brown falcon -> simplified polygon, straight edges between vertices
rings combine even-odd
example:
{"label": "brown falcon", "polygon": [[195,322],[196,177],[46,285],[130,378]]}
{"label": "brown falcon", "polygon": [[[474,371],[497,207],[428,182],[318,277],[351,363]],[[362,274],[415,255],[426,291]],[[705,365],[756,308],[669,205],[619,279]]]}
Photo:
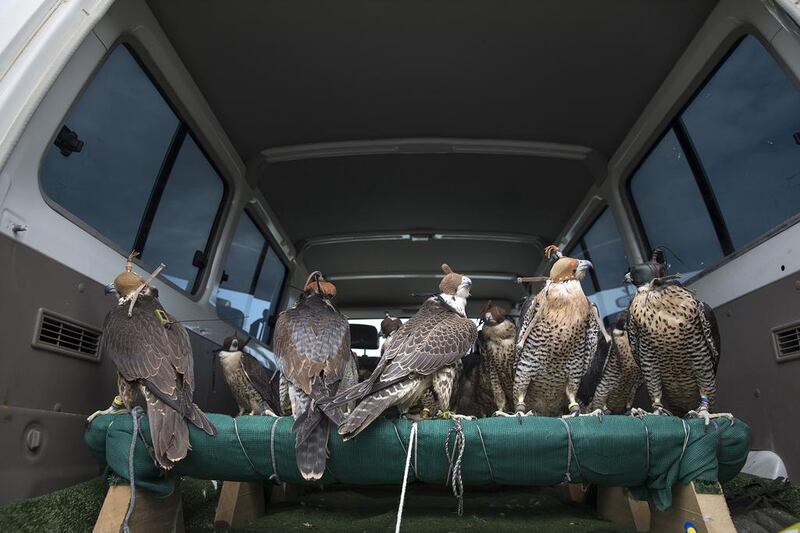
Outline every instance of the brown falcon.
{"label": "brown falcon", "polygon": [[223,347],[218,353],[224,377],[239,408],[239,414],[276,416],[278,403],[277,396],[273,387],[273,375],[253,356],[242,350],[248,341],[243,341],[235,336],[225,338],[223,342]]}
{"label": "brown falcon", "polygon": [[385,317],[381,322],[380,327],[380,335],[384,340],[381,346],[380,353],[383,354],[393,335],[403,324],[402,319],[391,317],[387,311]]}
{"label": "brown falcon", "polygon": [[313,272],[308,278],[303,292],[294,307],[279,314],[275,328],[274,349],[280,360],[287,384],[294,421],[293,430],[296,435],[296,457],[298,469],[306,480],[318,480],[323,476],[327,458],[327,444],[330,430],[329,419],[338,425],[342,415],[337,408],[324,408],[321,402],[336,393],[348,365],[352,361],[349,324],[347,318],[336,309],[331,300],[336,294],[335,286],[325,280],[319,272]]}
{"label": "brown falcon", "polygon": [[416,314],[394,333],[392,342],[384,352],[375,370],[369,379],[338,395],[334,400],[334,404],[342,404],[357,398],[360,402],[339,427],[339,432],[347,440],[357,435],[390,407],[397,406],[403,416],[407,414],[410,407],[417,403],[431,385],[434,375],[456,363],[470,350],[477,336],[476,326],[464,313],[472,282],[468,277],[454,272],[446,265],[441,265],[445,275],[439,286],[441,293],[426,300]]}
{"label": "brown falcon", "polygon": [[516,327],[513,321],[507,318],[505,310],[489,301],[480,313],[483,326],[478,335],[478,340],[480,352],[478,398],[478,403],[482,416],[488,416],[499,411],[504,412],[510,410],[513,404],[514,354]]}
{"label": "brown falcon", "polygon": [[589,408],[596,413],[626,414],[631,411],[634,398],[642,382],[641,372],[633,356],[626,331],[627,313],[623,312],[618,317],[615,328],[613,329],[607,355],[599,383]]}
{"label": "brown falcon", "polygon": [[[667,276],[662,252],[657,249],[648,263],[634,266],[625,278],[637,285],[637,291],[628,308],[627,333],[632,352],[641,369],[655,414],[673,414],[701,417],[707,425],[711,418],[720,417],[733,418],[729,413],[710,414],[716,398],[716,373],[720,357],[720,339],[716,319],[712,309],[679,283],[674,276]],[[644,414],[637,410],[634,414]]]}
{"label": "brown falcon", "polygon": [[555,246],[549,246],[544,250],[548,260],[552,254],[558,258],[552,266],[548,278],[540,292],[526,306],[516,343],[515,374],[513,392],[517,414],[530,410],[527,414],[554,416],[563,414],[565,398],[570,414],[577,415],[581,411],[576,399],[581,380],[588,365],[596,351],[599,333],[599,323],[593,307],[582,290],[581,280],[592,265],[589,261],[562,256]]}
{"label": "brown falcon", "polygon": [[210,435],[215,435],[216,429],[192,400],[194,387],[193,358],[188,334],[185,328],[164,310],[148,282],[132,271],[132,260],[136,253],[129,256],[125,272],[118,275],[108,290],[116,292],[120,298],[118,305],[108,313],[104,324],[99,353],[115,362],[118,373],[119,402],[129,410],[143,403],[146,408],[152,439],[155,460],[163,469],[169,469],[186,456],[190,447],[187,420]]}

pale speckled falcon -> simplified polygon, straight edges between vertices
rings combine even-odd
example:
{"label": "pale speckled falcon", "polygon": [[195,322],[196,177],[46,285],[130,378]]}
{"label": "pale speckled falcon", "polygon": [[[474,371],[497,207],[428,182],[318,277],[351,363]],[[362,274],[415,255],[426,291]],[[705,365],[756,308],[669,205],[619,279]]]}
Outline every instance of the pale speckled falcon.
{"label": "pale speckled falcon", "polygon": [[218,354],[224,377],[239,408],[239,414],[277,416],[279,403],[276,392],[273,386],[273,375],[252,355],[243,351],[249,339],[243,341],[234,335],[223,340],[223,347]]}
{"label": "pale speckled falcon", "polygon": [[481,312],[480,318],[483,324],[478,336],[480,359],[478,371],[479,379],[477,402],[482,416],[489,416],[497,412],[509,412],[513,405],[513,389],[516,327],[513,321],[507,318],[505,310],[488,301]]}
{"label": "pale speckled falcon", "polygon": [[513,391],[516,413],[556,416],[563,414],[565,405],[573,416],[580,412],[577,395],[581,380],[588,365],[596,352],[600,328],[596,312],[582,290],[581,281],[585,274],[592,266],[591,262],[563,256],[555,246],[548,246],[545,250],[546,259],[552,255],[558,258],[551,267],[549,276],[543,288],[524,307],[525,311],[516,340],[516,351],[515,374]]}
{"label": "pale speckled falcon", "polygon": [[333,404],[342,404],[356,398],[360,402],[339,427],[339,433],[347,440],[356,436],[391,406],[397,406],[402,414],[407,414],[410,407],[419,401],[431,385],[435,375],[460,360],[472,348],[477,336],[476,326],[464,313],[472,282],[468,277],[454,272],[446,265],[441,265],[445,275],[440,284],[440,294],[427,299],[416,314],[394,333],[392,342],[385,351],[370,378],[336,397]]}
{"label": "pale speckled falcon", "polygon": [[642,374],[633,356],[626,331],[627,313],[623,312],[618,316],[615,328],[612,331],[611,340],[599,383],[589,408],[598,414],[602,413],[617,414],[627,414],[631,411],[634,398],[642,382]]}
{"label": "pale speckled falcon", "polygon": [[[729,413],[711,414],[716,398],[716,373],[720,358],[720,338],[714,311],[671,276],[667,276],[662,252],[657,249],[649,263],[635,266],[626,276],[626,280],[637,284],[637,291],[628,308],[627,332],[632,353],[642,372],[655,414],[671,414],[704,418],[706,426],[713,417],[733,418]],[[634,410],[638,416],[646,412]]]}
{"label": "pale speckled falcon", "polygon": [[293,427],[296,437],[296,457],[298,469],[306,480],[318,480],[323,476],[327,460],[327,446],[331,421],[338,425],[343,417],[337,407],[326,408],[324,401],[336,393],[348,365],[353,363],[348,319],[334,307],[331,300],[336,294],[336,288],[332,283],[325,281],[321,273],[313,272],[307,280],[303,292],[294,307],[280,313],[275,326],[274,348],[281,364],[295,421]]}

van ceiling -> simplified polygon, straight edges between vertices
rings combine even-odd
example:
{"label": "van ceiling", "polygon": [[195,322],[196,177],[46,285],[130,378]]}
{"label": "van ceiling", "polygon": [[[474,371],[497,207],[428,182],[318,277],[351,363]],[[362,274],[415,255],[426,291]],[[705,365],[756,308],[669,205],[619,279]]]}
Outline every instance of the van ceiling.
{"label": "van ceiling", "polygon": [[[242,158],[259,171],[260,187],[308,266],[338,280],[340,305],[351,308],[413,307],[423,293],[436,290],[435,274],[442,260],[475,278],[473,296],[514,303],[523,295],[512,276],[531,273],[540,261],[542,246],[559,234],[594,181],[604,178],[604,166],[713,8],[715,0],[510,1],[448,0],[274,1],[148,0],[150,6]],[[518,141],[557,144],[520,151],[508,148]],[[330,239],[320,244],[319,237],[360,235],[382,233],[386,238]],[[388,140],[388,148],[368,143],[352,148],[349,142]],[[483,140],[478,148],[458,149],[463,140]],[[310,148],[312,143],[343,143]],[[405,144],[411,153],[397,154]]]}

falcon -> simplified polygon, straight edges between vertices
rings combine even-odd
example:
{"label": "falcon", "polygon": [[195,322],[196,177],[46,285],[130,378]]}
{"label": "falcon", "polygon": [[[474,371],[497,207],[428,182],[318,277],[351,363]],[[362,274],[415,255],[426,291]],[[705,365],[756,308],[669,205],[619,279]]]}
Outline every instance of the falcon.
{"label": "falcon", "polygon": [[594,414],[608,413],[615,414],[626,414],[630,413],[635,395],[641,385],[642,379],[641,372],[633,356],[626,331],[627,313],[622,311],[617,319],[616,326],[612,331],[611,340],[600,380],[591,403],[590,408]]}
{"label": "falcon", "polygon": [[387,311],[385,317],[381,322],[380,327],[380,333],[384,340],[380,350],[381,355],[382,355],[389,343],[392,336],[403,324],[402,319],[391,317]]}
{"label": "falcon", "polygon": [[[716,398],[716,373],[720,358],[720,338],[716,318],[710,306],[697,298],[693,292],[682,286],[675,276],[668,276],[663,252],[657,249],[648,263],[634,266],[626,275],[626,280],[637,285],[637,291],[628,307],[627,334],[633,356],[641,369],[652,404],[653,414],[687,416],[704,418],[706,426],[712,418],[720,417],[733,418],[730,413],[711,414]],[[636,409],[633,414],[641,415],[647,413]]]}
{"label": "falcon", "polygon": [[248,341],[242,341],[234,335],[223,340],[223,347],[218,354],[224,377],[239,408],[239,416],[245,414],[275,416],[277,398],[272,386],[273,377],[257,359],[243,350]]}
{"label": "falcon", "polygon": [[479,368],[478,403],[482,416],[487,416],[497,412],[505,412],[511,409],[513,402],[514,356],[516,327],[513,321],[507,318],[505,310],[488,301],[481,312],[480,318],[483,324],[478,336],[480,356]]}
{"label": "falcon", "polygon": [[566,398],[570,415],[580,415],[580,408],[576,399],[581,380],[588,365],[596,352],[600,328],[596,312],[582,290],[581,281],[592,265],[589,261],[563,256],[555,245],[545,248],[545,258],[557,257],[550,270],[549,276],[540,292],[523,307],[525,311],[516,342],[516,356],[513,392],[516,413],[556,416],[563,413]]}
{"label": "falcon", "polygon": [[[445,275],[439,286],[441,292],[427,299],[416,314],[394,333],[391,344],[387,347],[370,378],[354,387],[341,393],[333,400],[333,404],[343,404],[356,398],[360,402],[339,427],[339,433],[347,440],[355,437],[390,407],[397,406],[402,416],[407,415],[410,408],[420,400],[432,384],[435,375],[444,370],[445,374],[472,348],[477,336],[476,326],[466,315],[465,310],[472,283],[468,277],[454,272],[445,264],[441,266]],[[444,391],[445,398],[439,397],[441,407],[443,400],[449,401]],[[443,378],[437,378],[442,385],[447,381]]]}
{"label": "falcon", "polygon": [[119,401],[115,400],[113,407],[123,405],[128,410],[143,404],[146,408],[152,439],[154,459],[161,468],[168,470],[187,455],[190,445],[187,421],[210,435],[216,435],[216,428],[192,400],[194,391],[193,358],[187,330],[164,310],[149,282],[163,269],[163,264],[146,280],[132,271],[132,260],[138,254],[134,251],[128,258],[125,271],[118,275],[106,291],[116,293],[119,297],[118,304],[106,315],[100,346],[100,353],[114,362],[118,372]]}
{"label": "falcon", "polygon": [[348,366],[353,360],[350,345],[350,330],[347,318],[334,307],[332,299],[336,294],[336,288],[317,271],[310,275],[295,306],[279,314],[275,327],[274,350],[281,363],[288,390],[292,413],[294,417],[293,431],[296,435],[296,458],[298,468],[305,480],[319,480],[324,474],[327,458],[327,446],[330,429],[330,421],[337,425],[343,417],[338,409],[333,407],[325,409],[322,401],[336,393]]}
{"label": "falcon", "polygon": [[[452,399],[462,377],[463,371],[463,365],[460,359],[455,364],[444,368],[433,375],[432,385],[423,395],[418,403],[413,407],[425,416],[432,412],[436,412],[437,408],[443,413],[448,412],[452,404]],[[381,356],[393,340],[393,335],[403,324],[402,319],[391,317],[387,312],[381,323],[381,334],[385,340],[381,347]]]}

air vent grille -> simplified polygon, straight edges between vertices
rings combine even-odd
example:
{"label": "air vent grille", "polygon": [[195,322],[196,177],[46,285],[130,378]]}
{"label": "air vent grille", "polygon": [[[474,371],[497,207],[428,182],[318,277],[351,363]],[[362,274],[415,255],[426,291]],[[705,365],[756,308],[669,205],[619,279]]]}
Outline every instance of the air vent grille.
{"label": "air vent grille", "polygon": [[796,324],[779,328],[773,331],[776,353],[776,360],[783,361],[798,358],[800,358],[800,324]]}
{"label": "air vent grille", "polygon": [[44,309],[40,309],[34,336],[33,345],[38,348],[62,354],[94,361],[99,361],[99,346],[101,331],[94,327],[79,322],[75,320]]}

